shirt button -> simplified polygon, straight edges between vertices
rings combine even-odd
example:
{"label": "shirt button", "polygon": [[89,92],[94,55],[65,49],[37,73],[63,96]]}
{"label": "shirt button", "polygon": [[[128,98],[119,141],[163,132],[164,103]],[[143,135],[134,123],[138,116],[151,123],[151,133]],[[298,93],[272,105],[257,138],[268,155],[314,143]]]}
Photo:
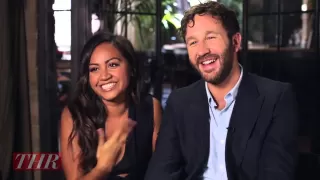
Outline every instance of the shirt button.
{"label": "shirt button", "polygon": [[224,166],[222,165],[220,165],[220,169],[223,170],[224,168]]}
{"label": "shirt button", "polygon": [[225,143],[225,140],[220,140],[220,143],[223,144]]}

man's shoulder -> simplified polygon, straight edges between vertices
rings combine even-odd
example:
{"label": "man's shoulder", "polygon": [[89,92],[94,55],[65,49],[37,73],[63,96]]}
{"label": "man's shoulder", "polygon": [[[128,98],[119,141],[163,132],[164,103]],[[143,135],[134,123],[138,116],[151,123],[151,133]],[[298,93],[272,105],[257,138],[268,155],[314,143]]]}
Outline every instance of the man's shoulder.
{"label": "man's shoulder", "polygon": [[205,85],[203,80],[201,79],[187,86],[173,90],[170,95],[169,97],[172,99],[175,99],[175,101],[185,102],[186,101],[192,97],[194,97],[201,88],[205,88]]}
{"label": "man's shoulder", "polygon": [[260,93],[267,95],[273,94],[277,94],[282,92],[289,88],[293,88],[291,84],[287,82],[283,82],[260,76],[258,75],[249,73],[248,75],[255,83]]}

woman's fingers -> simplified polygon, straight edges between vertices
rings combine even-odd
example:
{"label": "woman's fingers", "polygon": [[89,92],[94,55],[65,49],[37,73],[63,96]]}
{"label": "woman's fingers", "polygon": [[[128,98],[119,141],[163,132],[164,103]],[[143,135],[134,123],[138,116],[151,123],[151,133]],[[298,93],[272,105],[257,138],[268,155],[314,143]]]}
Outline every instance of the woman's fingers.
{"label": "woman's fingers", "polygon": [[103,145],[105,142],[106,141],[105,136],[104,130],[101,128],[100,127],[97,131],[98,135],[98,147],[104,146]]}
{"label": "woman's fingers", "polygon": [[130,119],[122,120],[120,124],[120,128],[119,129],[122,134],[129,134],[136,125],[137,124],[136,121],[132,120],[129,118]]}
{"label": "woman's fingers", "polygon": [[121,123],[121,127],[119,128],[119,132],[118,130],[120,136],[119,137],[119,142],[124,143],[125,143],[130,133],[136,125],[137,124],[136,121],[130,120],[132,119],[128,119],[126,120],[125,120]]}
{"label": "woman's fingers", "polygon": [[128,121],[128,130],[129,132],[136,126],[137,122],[129,118]]}
{"label": "woman's fingers", "polygon": [[121,152],[121,148],[126,142],[128,136],[137,123],[134,121],[130,119],[124,119],[126,120],[121,120],[115,130],[112,134],[110,138],[109,136],[107,141],[106,138],[107,140],[104,130],[101,128],[97,130],[98,136],[98,145],[97,152],[96,157],[97,155],[98,164],[97,166],[101,167],[105,167],[106,164],[115,164],[117,159]]}

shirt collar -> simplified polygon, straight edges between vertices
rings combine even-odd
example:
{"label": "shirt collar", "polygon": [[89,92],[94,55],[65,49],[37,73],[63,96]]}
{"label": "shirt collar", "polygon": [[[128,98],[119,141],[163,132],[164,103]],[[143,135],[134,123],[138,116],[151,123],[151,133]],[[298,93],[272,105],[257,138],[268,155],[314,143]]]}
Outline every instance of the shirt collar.
{"label": "shirt collar", "polygon": [[[238,91],[243,75],[243,69],[241,65],[239,63],[240,69],[240,77],[239,79],[233,88],[228,92],[224,98],[227,102],[228,105],[228,100],[226,99],[230,99],[231,101],[235,100],[238,93]],[[216,103],[213,99],[211,94],[209,90],[207,82],[205,82],[205,87],[206,91],[209,104],[212,103],[215,105],[216,105]]]}

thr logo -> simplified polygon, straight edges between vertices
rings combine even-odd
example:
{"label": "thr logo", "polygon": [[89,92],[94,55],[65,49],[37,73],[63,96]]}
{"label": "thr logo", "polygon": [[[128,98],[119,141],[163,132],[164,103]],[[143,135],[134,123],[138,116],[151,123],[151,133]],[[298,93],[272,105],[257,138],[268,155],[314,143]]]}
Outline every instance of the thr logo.
{"label": "thr logo", "polygon": [[60,170],[61,168],[61,158],[59,154],[60,153],[14,153],[13,156],[13,166],[14,170]]}

